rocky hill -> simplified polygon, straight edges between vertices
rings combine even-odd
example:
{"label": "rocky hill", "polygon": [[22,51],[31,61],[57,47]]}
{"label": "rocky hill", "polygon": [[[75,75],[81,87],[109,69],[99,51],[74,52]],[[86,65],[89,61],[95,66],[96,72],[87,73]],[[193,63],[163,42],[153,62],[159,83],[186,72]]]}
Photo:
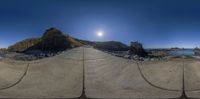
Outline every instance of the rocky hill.
{"label": "rocky hill", "polygon": [[8,46],[8,51],[15,52],[22,52],[31,47],[41,42],[42,39],[40,38],[28,38],[30,39],[26,39],[22,41],[18,42],[15,44],[9,47]]}
{"label": "rocky hill", "polygon": [[42,37],[40,38],[31,38],[18,42],[15,44],[9,47],[8,46],[8,51],[17,52],[29,52],[33,50],[47,51],[51,52],[55,52],[65,50],[69,48],[78,47],[83,45],[83,44],[77,41],[68,35],[64,35],[64,33],[63,33],[59,30],[55,28],[51,28],[47,30],[46,30]]}

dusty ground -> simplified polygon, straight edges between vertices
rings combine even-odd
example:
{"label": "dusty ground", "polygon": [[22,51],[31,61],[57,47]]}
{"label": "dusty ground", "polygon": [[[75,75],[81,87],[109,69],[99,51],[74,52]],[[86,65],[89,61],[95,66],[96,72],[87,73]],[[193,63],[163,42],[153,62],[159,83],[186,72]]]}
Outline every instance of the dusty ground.
{"label": "dusty ground", "polygon": [[[83,95],[81,98],[84,98],[84,95],[89,98],[155,98],[179,98],[185,93],[186,97],[200,98],[200,61],[196,59],[175,59],[164,61],[152,61],[141,62],[119,58],[94,49],[87,47],[74,49],[63,53],[54,57],[39,60],[35,61],[29,62],[6,60],[0,62],[0,98],[74,98],[79,97]],[[84,88],[84,93],[86,94],[82,94]]]}

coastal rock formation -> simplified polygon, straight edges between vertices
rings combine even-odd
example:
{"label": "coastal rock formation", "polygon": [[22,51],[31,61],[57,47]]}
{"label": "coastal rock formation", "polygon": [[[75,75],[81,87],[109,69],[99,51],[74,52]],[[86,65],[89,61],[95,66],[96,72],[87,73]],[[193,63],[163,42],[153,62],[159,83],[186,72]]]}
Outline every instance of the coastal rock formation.
{"label": "coastal rock formation", "polygon": [[195,55],[200,55],[200,50],[197,46],[193,51],[194,51]]}
{"label": "coastal rock formation", "polygon": [[[22,41],[18,42],[15,44],[7,48],[6,51],[8,51],[5,56],[9,58],[11,58],[17,60],[30,60],[41,59],[41,58],[53,56],[57,54],[61,51],[72,48],[77,47],[83,46],[84,44],[78,41],[72,37],[68,35],[66,35],[62,32],[59,30],[55,28],[51,28],[46,30],[42,37],[38,38],[32,38],[26,39]],[[0,50],[0,55],[1,53],[5,54],[6,53],[1,51]]]}
{"label": "coastal rock formation", "polygon": [[40,38],[28,38],[30,39],[26,39],[22,41],[18,42],[17,43],[13,45],[8,47],[8,51],[15,52],[22,52],[35,45],[41,42],[42,39]]}
{"label": "coastal rock formation", "polygon": [[47,30],[43,35],[41,44],[39,44],[39,48],[40,46],[42,50],[49,50],[47,51],[51,50],[55,51],[60,50],[64,50],[68,48],[70,48],[70,43],[66,40],[66,36],[59,30],[55,28],[51,28]]}
{"label": "coastal rock formation", "polygon": [[147,53],[144,49],[141,43],[137,42],[131,42],[129,53],[131,55],[137,55],[141,57],[143,57],[147,56]]}
{"label": "coastal rock formation", "polygon": [[59,30],[55,28],[49,28],[51,29],[47,29],[41,38],[32,38],[26,39],[22,41],[18,42],[15,44],[9,47],[8,46],[8,51],[15,52],[26,52],[35,51],[39,52],[37,51],[42,51],[55,52],[64,50],[69,48],[82,46],[83,44],[77,41],[68,35],[64,35],[64,33]]}

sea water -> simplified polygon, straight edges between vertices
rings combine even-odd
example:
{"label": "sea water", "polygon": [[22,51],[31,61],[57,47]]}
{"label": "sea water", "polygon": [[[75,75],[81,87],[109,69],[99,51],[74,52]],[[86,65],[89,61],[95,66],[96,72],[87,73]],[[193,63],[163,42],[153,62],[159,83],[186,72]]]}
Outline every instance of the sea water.
{"label": "sea water", "polygon": [[184,50],[171,51],[171,54],[174,55],[188,55],[192,56],[196,54],[194,53],[193,49],[182,49]]}

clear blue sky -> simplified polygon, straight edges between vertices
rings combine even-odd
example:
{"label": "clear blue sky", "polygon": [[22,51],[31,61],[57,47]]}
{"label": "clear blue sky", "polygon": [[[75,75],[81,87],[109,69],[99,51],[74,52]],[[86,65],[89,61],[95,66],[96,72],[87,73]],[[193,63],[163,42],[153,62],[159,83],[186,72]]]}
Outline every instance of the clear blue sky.
{"label": "clear blue sky", "polygon": [[[132,41],[138,41],[142,43],[146,48],[163,47],[193,47],[200,46],[200,0],[132,0],[64,0],[0,0],[0,47],[6,47],[18,41],[31,37],[37,37],[41,36],[44,31],[50,27],[55,27],[59,29],[65,33],[70,35],[81,39],[103,41],[107,41],[111,40],[120,41],[128,45]],[[104,31],[104,37],[97,37],[95,33],[98,31]]]}

